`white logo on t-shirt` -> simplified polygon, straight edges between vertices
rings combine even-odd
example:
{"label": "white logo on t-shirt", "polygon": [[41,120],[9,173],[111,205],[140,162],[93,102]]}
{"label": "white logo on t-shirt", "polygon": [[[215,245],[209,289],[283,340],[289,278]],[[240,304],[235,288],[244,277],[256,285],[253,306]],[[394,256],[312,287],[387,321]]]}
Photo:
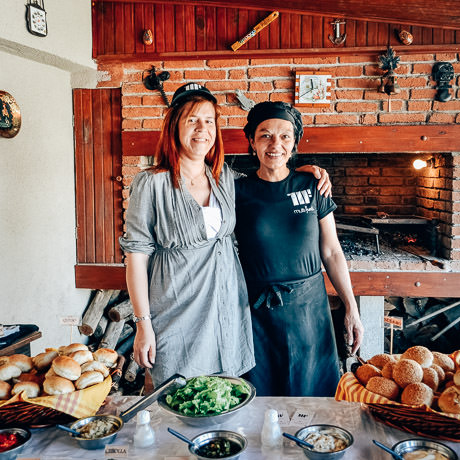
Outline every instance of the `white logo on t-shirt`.
{"label": "white logo on t-shirt", "polygon": [[308,190],[304,190],[287,194],[291,199],[293,203],[294,206],[309,204],[311,200],[309,199],[312,197],[312,193],[310,189],[306,189]]}

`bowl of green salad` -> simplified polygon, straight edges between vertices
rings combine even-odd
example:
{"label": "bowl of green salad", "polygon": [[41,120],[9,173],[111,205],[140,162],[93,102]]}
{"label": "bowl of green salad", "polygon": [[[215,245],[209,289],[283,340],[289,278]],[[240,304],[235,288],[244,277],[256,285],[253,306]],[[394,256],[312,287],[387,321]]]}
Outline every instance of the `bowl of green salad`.
{"label": "bowl of green salad", "polygon": [[240,377],[222,376],[200,376],[187,379],[186,385],[169,393],[162,395],[158,400],[159,407],[174,415],[187,425],[202,427],[224,423],[234,416],[254,399],[256,391],[252,384]]}

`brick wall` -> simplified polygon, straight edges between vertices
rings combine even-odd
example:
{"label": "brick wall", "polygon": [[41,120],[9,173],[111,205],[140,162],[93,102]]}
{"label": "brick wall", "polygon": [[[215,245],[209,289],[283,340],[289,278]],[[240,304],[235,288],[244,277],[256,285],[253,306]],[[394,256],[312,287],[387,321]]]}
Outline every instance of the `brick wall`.
{"label": "brick wall", "polygon": [[[401,92],[391,98],[391,111],[389,111],[388,96],[377,91],[382,73],[378,66],[378,55],[358,56],[267,59],[179,60],[100,65],[101,79],[99,86],[122,87],[122,102],[123,130],[159,130],[166,107],[159,92],[147,90],[141,80],[153,65],[158,71],[167,70],[171,78],[163,84],[170,101],[176,88],[188,81],[195,81],[203,84],[213,92],[222,108],[221,127],[243,128],[247,114],[239,107],[234,92],[239,88],[253,101],[278,100],[294,103],[294,70],[318,70],[332,72],[332,101],[328,108],[300,108],[305,126],[367,126],[401,124],[441,124],[460,123],[460,60],[456,53],[446,54],[401,55],[400,65],[396,71]],[[319,156],[311,161],[327,168],[332,177],[334,188],[333,193],[341,212],[349,214],[370,214],[380,211],[396,214],[417,214],[439,219],[445,258],[460,260],[460,143],[452,147],[452,152],[436,153],[436,167],[417,172],[411,166],[415,155],[354,155],[348,154]],[[452,100],[445,103],[435,102],[436,84],[431,77],[432,65],[438,61],[450,61],[453,65],[456,76],[452,83]],[[128,197],[128,188],[135,173],[150,162],[146,157],[123,157],[124,199]]]}

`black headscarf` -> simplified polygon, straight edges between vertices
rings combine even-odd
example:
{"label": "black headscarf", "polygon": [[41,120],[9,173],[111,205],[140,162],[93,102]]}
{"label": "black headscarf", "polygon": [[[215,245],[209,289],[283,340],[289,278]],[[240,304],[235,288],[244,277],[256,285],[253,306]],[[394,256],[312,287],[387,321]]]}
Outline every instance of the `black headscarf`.
{"label": "black headscarf", "polygon": [[247,118],[247,123],[244,128],[244,132],[248,140],[253,139],[258,125],[262,122],[268,119],[275,119],[277,118],[286,120],[292,123],[294,130],[295,143],[294,148],[295,152],[299,142],[303,134],[303,126],[301,113],[291,105],[287,103],[279,101],[275,102],[264,102],[256,104],[249,112]]}

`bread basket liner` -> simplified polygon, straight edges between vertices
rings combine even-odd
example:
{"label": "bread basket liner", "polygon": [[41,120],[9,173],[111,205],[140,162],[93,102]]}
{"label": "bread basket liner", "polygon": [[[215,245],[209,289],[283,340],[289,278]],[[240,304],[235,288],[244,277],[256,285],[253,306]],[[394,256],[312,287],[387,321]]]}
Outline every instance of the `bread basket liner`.
{"label": "bread basket liner", "polygon": [[47,407],[72,416],[76,418],[82,418],[95,415],[109,393],[111,388],[112,380],[110,375],[102,382],[84,389],[60,395],[48,396],[44,396],[33,398],[28,398],[25,392],[15,395],[7,401],[0,402],[0,408],[6,409],[9,404],[21,402],[29,403],[37,406]]}

